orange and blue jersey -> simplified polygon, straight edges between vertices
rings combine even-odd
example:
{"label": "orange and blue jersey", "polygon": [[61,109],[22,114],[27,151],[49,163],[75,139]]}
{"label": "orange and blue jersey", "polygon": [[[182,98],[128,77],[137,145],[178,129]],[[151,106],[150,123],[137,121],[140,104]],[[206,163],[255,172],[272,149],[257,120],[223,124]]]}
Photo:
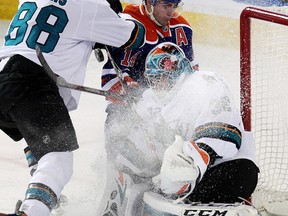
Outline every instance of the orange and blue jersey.
{"label": "orange and blue jersey", "polygon": [[[147,87],[143,74],[145,67],[145,61],[146,57],[150,51],[152,49],[157,45],[163,42],[171,42],[177,44],[184,52],[186,56],[190,61],[194,60],[192,41],[193,30],[187,21],[180,15],[176,18],[171,19],[168,25],[161,27],[151,20],[146,12],[143,4],[137,5],[130,4],[126,6],[123,12],[128,14],[143,24],[146,29],[146,39],[144,44],[142,47],[135,49],[131,49],[111,48],[111,53],[115,62],[123,72],[125,79],[135,81],[143,87]],[[102,72],[102,88],[108,91],[121,92],[121,85],[119,85],[119,80],[111,62],[108,60],[104,66]]]}

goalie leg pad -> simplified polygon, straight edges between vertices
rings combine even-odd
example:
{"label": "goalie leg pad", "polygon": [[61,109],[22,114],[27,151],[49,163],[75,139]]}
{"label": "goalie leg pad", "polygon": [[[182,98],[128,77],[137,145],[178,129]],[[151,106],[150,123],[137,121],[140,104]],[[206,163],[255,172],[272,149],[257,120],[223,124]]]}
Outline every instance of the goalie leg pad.
{"label": "goalie leg pad", "polygon": [[102,197],[97,214],[97,215],[101,216],[112,215],[125,215],[125,211],[127,204],[127,193],[129,193],[128,189],[133,183],[130,177],[127,175],[120,172],[113,167],[113,165],[108,162],[107,161],[106,174],[106,183],[103,196]]}
{"label": "goalie leg pad", "polygon": [[127,216],[125,215],[141,216],[142,211],[143,207],[143,195],[145,191],[151,191],[151,184],[147,183],[139,183],[135,184],[130,176],[116,169],[108,162],[107,167],[107,171],[106,184],[100,205],[98,210],[97,215],[102,216],[112,215]]}
{"label": "goalie leg pad", "polygon": [[203,204],[199,203],[185,204],[175,204],[170,200],[158,194],[151,192],[145,192],[144,195],[144,205],[143,216],[152,216],[156,215],[167,216],[192,216],[199,215],[212,216],[216,215],[227,216],[258,216],[258,212],[254,207],[238,203],[229,204],[219,203]]}

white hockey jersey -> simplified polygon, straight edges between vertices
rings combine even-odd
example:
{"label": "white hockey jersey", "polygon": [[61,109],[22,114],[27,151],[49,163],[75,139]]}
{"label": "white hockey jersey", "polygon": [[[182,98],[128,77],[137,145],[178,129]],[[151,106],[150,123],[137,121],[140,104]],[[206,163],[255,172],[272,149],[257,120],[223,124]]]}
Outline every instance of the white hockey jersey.
{"label": "white hockey jersey", "polygon": [[[69,82],[77,84],[83,84],[87,64],[93,47],[96,42],[117,47],[124,45],[126,46],[128,41],[137,41],[136,38],[132,38],[131,34],[135,27],[135,23],[131,22],[119,17],[110,7],[108,2],[104,0],[42,0],[28,1],[20,0],[18,11],[11,22],[7,33],[5,37],[4,44],[0,51],[0,60],[13,55],[19,54],[39,64],[35,51],[35,46],[38,45],[44,54],[44,56],[54,72],[62,76]],[[76,91],[71,91],[68,89],[61,88],[60,92],[68,109],[71,110],[76,108],[79,100],[80,93]]]}
{"label": "white hockey jersey", "polygon": [[[200,169],[202,177],[205,172],[208,165],[213,166],[228,160],[232,160],[238,158],[246,158],[255,162],[255,153],[252,133],[244,131],[240,113],[238,107],[234,101],[233,96],[225,84],[215,73],[207,71],[197,71],[190,75],[182,74],[174,87],[167,93],[157,93],[151,89],[146,90],[143,94],[143,98],[137,105],[137,113],[142,118],[143,122],[138,122],[145,130],[136,127],[130,134],[130,139],[134,141],[146,154],[152,155],[151,148],[147,148],[144,137],[149,135],[150,139],[149,146],[153,145],[157,153],[157,158],[163,158],[163,154],[166,148],[174,142],[174,136],[179,135],[185,140],[183,148],[183,152],[193,158],[195,163]],[[192,143],[203,143],[213,149],[217,155],[212,164],[206,161],[199,153]]]}

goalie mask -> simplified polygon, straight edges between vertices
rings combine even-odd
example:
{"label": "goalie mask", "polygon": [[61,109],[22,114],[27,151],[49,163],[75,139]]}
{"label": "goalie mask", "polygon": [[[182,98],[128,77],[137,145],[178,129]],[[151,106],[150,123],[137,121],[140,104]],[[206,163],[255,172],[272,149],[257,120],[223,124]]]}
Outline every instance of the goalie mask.
{"label": "goalie mask", "polygon": [[180,47],[172,43],[168,42],[165,42],[158,45],[153,49],[151,50],[147,56],[145,64],[145,70],[144,75],[150,87],[157,90],[168,90],[172,88],[181,74],[184,73],[192,73],[193,70],[188,59],[186,58],[184,53]]}

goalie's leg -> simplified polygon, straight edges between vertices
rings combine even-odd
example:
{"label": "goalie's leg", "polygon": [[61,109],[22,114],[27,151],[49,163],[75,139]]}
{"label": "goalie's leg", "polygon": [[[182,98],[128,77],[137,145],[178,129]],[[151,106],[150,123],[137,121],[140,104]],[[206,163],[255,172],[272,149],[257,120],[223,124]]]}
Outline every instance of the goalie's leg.
{"label": "goalie's leg", "polygon": [[217,165],[207,170],[202,179],[196,186],[193,191],[189,196],[189,200],[193,202],[198,202],[207,203],[211,202],[224,203],[228,203],[241,202],[245,199],[249,198],[254,191],[256,187],[257,183],[259,170],[255,164],[251,161],[247,159],[238,159],[225,162]]}
{"label": "goalie's leg", "polygon": [[128,175],[124,175],[123,173],[118,171],[119,170],[114,169],[113,165],[108,162],[107,161],[106,172],[106,179],[104,191],[98,210],[97,215],[101,216],[116,215],[124,215],[127,201],[126,195],[127,191],[127,187],[131,185],[132,184],[132,180],[130,179]]}
{"label": "goalie's leg", "polygon": [[142,216],[146,215],[157,216],[155,215],[168,216],[178,216],[182,215],[193,216],[199,215],[206,216],[211,215],[216,216],[258,216],[257,210],[252,206],[245,205],[241,203],[232,203],[228,204],[220,203],[214,203],[208,204],[194,203],[193,205],[189,204],[176,204],[172,201],[156,193],[150,192],[146,192],[144,195],[144,202],[145,204]]}
{"label": "goalie's leg", "polygon": [[150,184],[143,183],[139,183],[135,184],[132,179],[129,175],[115,169],[113,165],[112,165],[108,161],[106,179],[106,183],[103,196],[98,209],[97,215],[102,216],[118,215],[125,216],[142,216],[143,200],[143,196],[144,192],[150,190]]}

